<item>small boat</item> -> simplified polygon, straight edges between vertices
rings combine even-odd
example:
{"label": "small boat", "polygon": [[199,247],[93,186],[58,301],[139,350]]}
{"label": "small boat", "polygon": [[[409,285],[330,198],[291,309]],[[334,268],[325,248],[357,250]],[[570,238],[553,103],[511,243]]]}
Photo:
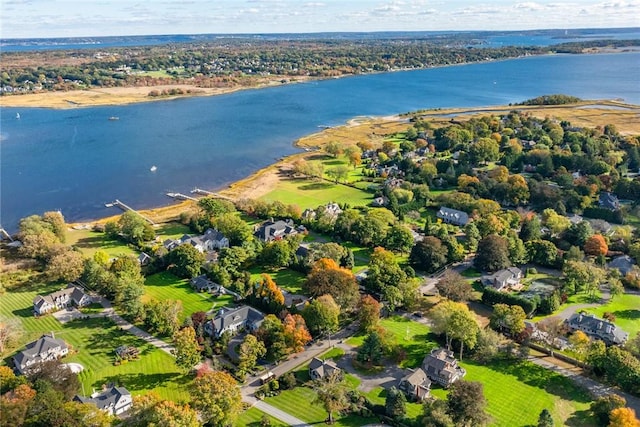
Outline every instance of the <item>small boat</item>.
{"label": "small boat", "polygon": [[155,172],[157,170],[157,166],[153,165],[150,169],[151,172]]}
{"label": "small boat", "polygon": [[20,119],[21,117],[19,113],[16,113],[16,119]]}
{"label": "small boat", "polygon": [[119,120],[119,117],[115,116],[112,116],[110,117],[109,118],[110,121],[115,121]]}

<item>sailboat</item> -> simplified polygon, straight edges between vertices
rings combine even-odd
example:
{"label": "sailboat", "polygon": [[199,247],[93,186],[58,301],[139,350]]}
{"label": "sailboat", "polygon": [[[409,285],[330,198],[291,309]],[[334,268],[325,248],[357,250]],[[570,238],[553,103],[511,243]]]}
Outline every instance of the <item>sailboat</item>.
{"label": "sailboat", "polygon": [[20,119],[21,117],[19,113],[16,113],[16,119]]}
{"label": "sailboat", "polygon": [[157,166],[153,165],[150,169],[151,172],[155,172],[157,170]]}

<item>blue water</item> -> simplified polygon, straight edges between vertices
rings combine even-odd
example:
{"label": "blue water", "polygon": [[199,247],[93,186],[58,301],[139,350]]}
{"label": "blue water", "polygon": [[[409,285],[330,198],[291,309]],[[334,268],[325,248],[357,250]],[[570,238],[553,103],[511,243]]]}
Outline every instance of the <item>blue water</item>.
{"label": "blue water", "polygon": [[[621,99],[640,105],[640,53],[531,57],[516,60],[414,71],[369,75],[246,91],[221,96],[191,98],[130,105],[62,110],[15,108],[4,108],[0,113],[0,222],[8,229],[15,230],[19,218],[32,214],[60,208],[68,221],[80,221],[118,213],[115,209],[104,208],[104,203],[118,198],[136,209],[170,204],[165,192],[187,192],[193,188],[217,189],[244,177],[284,156],[298,151],[291,145],[295,139],[318,130],[318,126],[341,124],[354,116],[395,114],[419,109],[456,106],[467,107],[513,103],[544,94],[563,93],[589,99]],[[109,121],[110,116],[120,117],[118,121]],[[149,171],[152,165],[158,166],[156,172]]]}

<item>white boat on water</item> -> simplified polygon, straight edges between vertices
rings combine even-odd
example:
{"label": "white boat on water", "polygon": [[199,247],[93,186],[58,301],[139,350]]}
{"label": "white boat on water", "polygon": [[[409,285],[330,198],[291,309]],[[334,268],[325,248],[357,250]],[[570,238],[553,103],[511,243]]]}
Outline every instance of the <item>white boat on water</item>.
{"label": "white boat on water", "polygon": [[150,169],[151,172],[155,172],[157,170],[157,166],[153,165]]}
{"label": "white boat on water", "polygon": [[21,117],[19,113],[16,113],[16,119],[20,119]]}

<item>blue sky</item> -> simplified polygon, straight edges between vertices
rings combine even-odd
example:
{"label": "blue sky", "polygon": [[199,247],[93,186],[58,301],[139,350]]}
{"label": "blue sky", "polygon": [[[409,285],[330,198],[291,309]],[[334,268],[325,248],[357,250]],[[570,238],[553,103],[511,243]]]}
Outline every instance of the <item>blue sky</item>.
{"label": "blue sky", "polygon": [[640,27],[640,0],[576,0],[572,1],[552,0],[522,1],[490,0],[402,0],[393,1],[371,0],[112,0],[0,0],[0,36],[4,38],[22,38],[158,34],[237,33],[271,33],[282,32],[442,30],[508,30],[554,28],[566,29],[577,28]]}

